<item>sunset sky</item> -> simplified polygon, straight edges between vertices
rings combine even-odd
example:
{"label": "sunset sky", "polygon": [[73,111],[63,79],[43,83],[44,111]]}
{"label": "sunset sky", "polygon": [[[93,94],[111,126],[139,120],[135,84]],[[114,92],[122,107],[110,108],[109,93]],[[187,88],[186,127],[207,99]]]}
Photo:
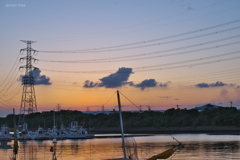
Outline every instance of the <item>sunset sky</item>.
{"label": "sunset sky", "polygon": [[21,76],[25,74],[24,69],[19,70],[20,66],[26,65],[26,61],[19,61],[22,57],[26,56],[26,52],[20,53],[20,49],[26,48],[26,44],[19,40],[31,40],[36,42],[32,44],[32,48],[39,51],[32,56],[40,61],[33,62],[34,67],[40,68],[34,73],[36,78],[35,87],[38,111],[53,110],[59,104],[61,109],[86,110],[94,111],[101,110],[103,105],[106,110],[116,109],[117,104],[116,91],[118,90],[125,96],[121,96],[123,110],[138,110],[132,103],[146,110],[148,105],[153,110],[164,110],[178,106],[182,108],[191,108],[208,103],[224,106],[230,106],[230,102],[236,107],[240,108],[240,0],[234,0],[108,0],[9,0],[0,0],[0,74],[0,117],[11,113],[14,107],[19,114],[22,93]]}

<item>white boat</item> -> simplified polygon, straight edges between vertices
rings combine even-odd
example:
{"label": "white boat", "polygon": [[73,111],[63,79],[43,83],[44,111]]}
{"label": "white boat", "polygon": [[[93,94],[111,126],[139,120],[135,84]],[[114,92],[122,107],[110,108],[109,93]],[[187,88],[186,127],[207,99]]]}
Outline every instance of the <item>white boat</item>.
{"label": "white boat", "polygon": [[54,125],[52,129],[48,129],[47,134],[50,140],[51,139],[66,139],[66,134],[62,132],[60,131],[62,130],[57,129],[56,125],[55,127]]}
{"label": "white boat", "polygon": [[17,130],[16,131],[17,136],[19,140],[33,140],[34,138],[33,134],[32,136],[32,131],[28,131],[28,128],[26,123],[24,123],[23,126],[22,130],[21,131],[21,132]]}
{"label": "white boat", "polygon": [[43,129],[43,128],[39,126],[37,130],[34,132],[29,132],[29,135],[35,140],[44,140],[49,139],[48,135],[46,133]]}
{"label": "white boat", "polygon": [[52,129],[49,128],[46,132],[46,136],[47,135],[49,139],[66,139],[66,135],[62,132],[60,131],[62,130],[57,129],[55,118],[55,112],[53,112],[54,114],[54,115],[53,119],[54,117],[53,121],[54,119],[54,124]]}
{"label": "white boat", "polygon": [[70,127],[69,131],[66,132],[66,138],[69,139],[77,139],[90,138],[94,136],[94,134],[89,134],[86,129],[81,126],[79,126],[77,121],[73,121],[70,123]]}
{"label": "white boat", "polygon": [[6,141],[10,140],[14,139],[13,138],[11,134],[10,135],[10,131],[8,127],[4,125],[1,125],[0,138],[0,140],[8,140]]}

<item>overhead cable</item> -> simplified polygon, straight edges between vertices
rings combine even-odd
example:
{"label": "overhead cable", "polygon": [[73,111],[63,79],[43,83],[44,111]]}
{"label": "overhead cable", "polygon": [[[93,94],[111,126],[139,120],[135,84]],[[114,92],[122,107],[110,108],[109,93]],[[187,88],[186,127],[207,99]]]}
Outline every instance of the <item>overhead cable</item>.
{"label": "overhead cable", "polygon": [[[83,52],[84,53],[88,52],[105,51],[103,52],[109,51],[113,51],[115,49],[121,49],[121,47],[126,47],[133,46],[141,44],[145,44],[161,40],[169,39],[178,37],[183,36],[185,36],[191,34],[208,30],[224,26],[240,22],[240,19],[238,19],[233,21],[232,21],[216,25],[200,29],[195,30],[188,32],[178,34],[170,36],[168,36],[160,38],[138,42],[131,43],[119,45],[105,47],[97,48],[84,49],[76,50],[71,50],[49,51],[39,50],[39,52],[56,53],[79,53]],[[155,45],[159,45],[158,43]],[[123,48],[126,49],[128,48]]]}
{"label": "overhead cable", "polygon": [[[181,66],[175,66],[177,64],[188,63],[193,62],[206,60],[214,58],[218,58],[223,56],[227,56],[235,54],[239,54],[240,52],[240,51],[232,51],[234,52],[223,53],[225,54],[216,55],[200,58],[193,59],[182,61],[169,63],[157,65],[150,66],[146,66],[135,68],[133,68],[134,72],[142,72],[146,71],[161,70],[177,68],[187,67],[192,66],[208,64],[212,63],[216,63],[226,61],[235,60],[234,58],[238,59],[239,58],[238,56],[233,58],[220,59],[211,61],[192,64],[188,64]],[[112,70],[107,70],[89,71],[68,71],[54,70],[44,69],[42,68],[41,70],[49,71],[54,72],[74,73],[98,73],[115,72]],[[172,66],[170,65],[175,65],[171,67],[162,68],[152,69],[147,69],[150,68],[164,66]]]}

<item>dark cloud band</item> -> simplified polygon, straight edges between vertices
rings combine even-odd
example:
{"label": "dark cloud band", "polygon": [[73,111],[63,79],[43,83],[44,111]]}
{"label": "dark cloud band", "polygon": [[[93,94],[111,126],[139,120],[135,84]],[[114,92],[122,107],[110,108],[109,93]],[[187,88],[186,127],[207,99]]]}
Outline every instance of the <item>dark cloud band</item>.
{"label": "dark cloud band", "polygon": [[158,82],[154,79],[148,79],[144,80],[138,84],[134,84],[134,83],[130,81],[130,83],[128,80],[131,74],[133,74],[132,68],[128,68],[122,67],[123,68],[119,68],[118,71],[100,79],[99,78],[100,82],[95,82],[88,80],[85,81],[83,87],[86,88],[102,87],[109,88],[116,88],[121,87],[127,85],[134,87],[139,88],[142,90],[147,89],[145,88],[163,87],[168,87],[170,81],[166,82],[167,83]]}
{"label": "dark cloud band", "polygon": [[209,83],[211,84],[205,83],[200,83],[195,85],[196,87],[201,88],[205,88],[216,87],[231,86],[232,87],[236,85],[234,84],[227,84],[220,81],[215,82],[217,83]]}

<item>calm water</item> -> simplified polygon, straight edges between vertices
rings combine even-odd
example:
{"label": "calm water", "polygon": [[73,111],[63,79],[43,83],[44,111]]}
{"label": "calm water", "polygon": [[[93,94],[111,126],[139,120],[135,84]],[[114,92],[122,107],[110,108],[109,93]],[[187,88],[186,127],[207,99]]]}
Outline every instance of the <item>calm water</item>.
{"label": "calm water", "polygon": [[[173,134],[174,137],[183,143],[185,147],[171,157],[170,159],[175,160],[207,160],[205,159],[217,160],[240,159],[240,135],[218,135],[196,134]],[[99,139],[77,140],[66,140],[58,141],[57,146],[57,150],[58,160],[101,160],[111,158],[117,158],[122,157],[121,140],[120,138],[97,138]],[[139,160],[143,160],[148,158],[155,154],[157,154],[169,148],[178,143],[169,135],[157,135],[153,136],[147,136],[143,137],[139,136],[134,137],[137,144],[137,148],[138,156]],[[52,160],[52,154],[49,150],[52,145],[52,141],[48,140],[43,141],[23,141],[19,142],[19,149],[18,160]],[[0,149],[0,160],[9,160],[12,154],[12,149]],[[14,142],[6,142],[10,145]]]}

